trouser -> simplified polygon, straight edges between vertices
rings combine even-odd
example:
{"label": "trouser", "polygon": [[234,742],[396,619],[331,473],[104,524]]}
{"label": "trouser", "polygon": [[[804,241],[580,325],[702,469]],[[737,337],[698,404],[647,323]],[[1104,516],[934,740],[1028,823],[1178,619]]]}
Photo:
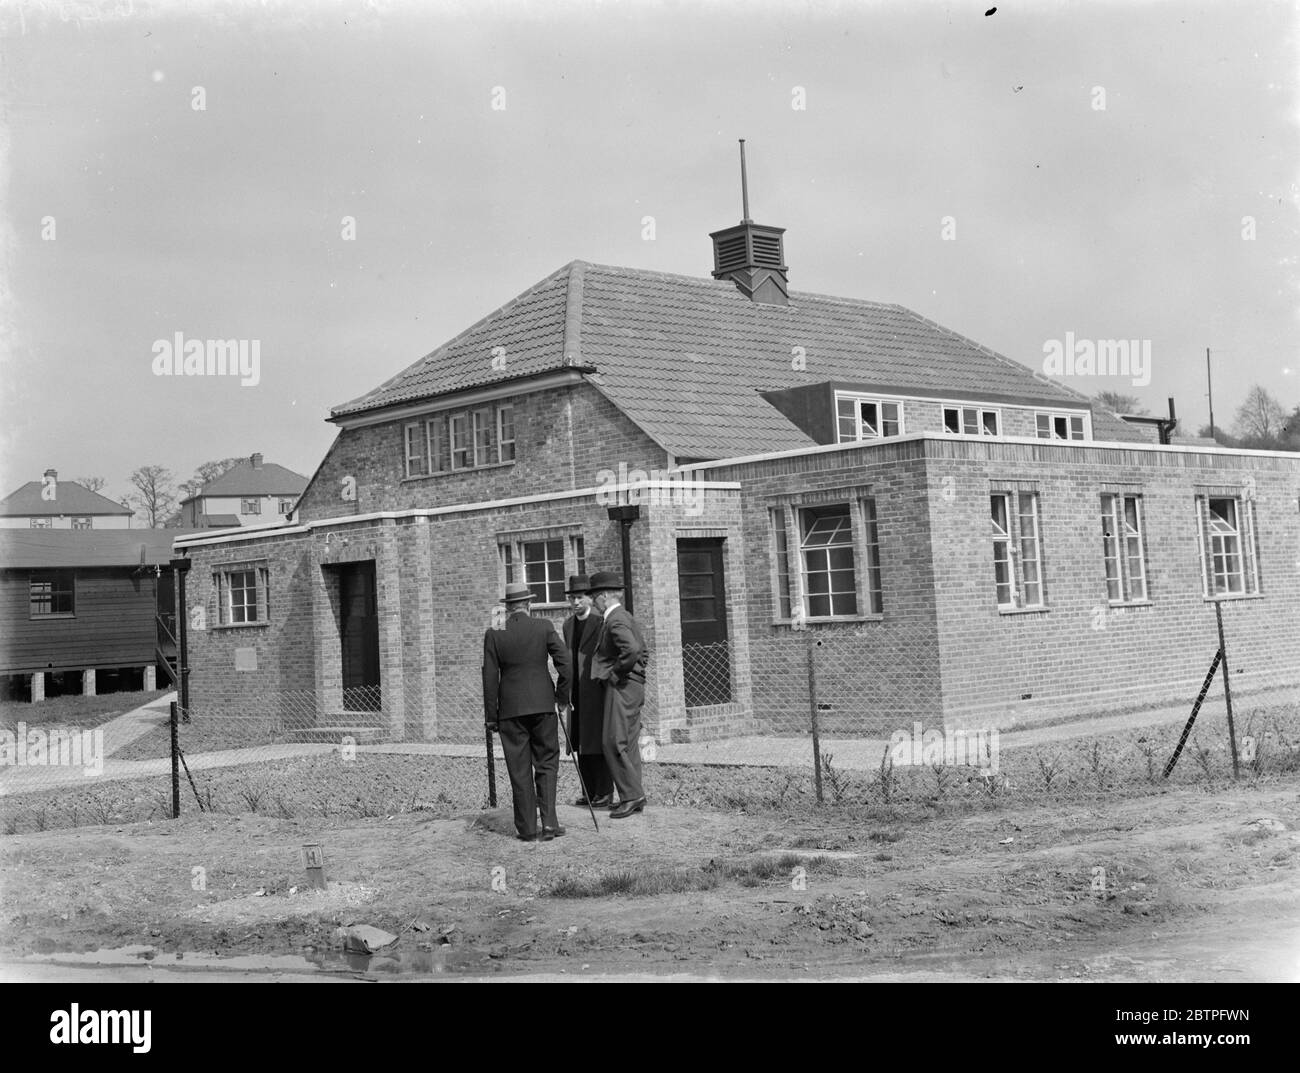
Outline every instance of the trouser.
{"label": "trouser", "polygon": [[644,698],[644,684],[630,679],[620,686],[611,682],[606,689],[603,734],[604,755],[621,803],[643,799],[640,749],[641,711]]}
{"label": "trouser", "polygon": [[590,800],[594,801],[612,795],[614,787],[612,775],[604,754],[578,754],[578,764],[584,786]]}
{"label": "trouser", "polygon": [[551,829],[559,826],[556,810],[556,793],[559,757],[557,715],[551,712],[499,720],[499,733],[512,790],[515,826],[520,835],[530,837],[537,834],[537,814],[540,807],[542,825]]}

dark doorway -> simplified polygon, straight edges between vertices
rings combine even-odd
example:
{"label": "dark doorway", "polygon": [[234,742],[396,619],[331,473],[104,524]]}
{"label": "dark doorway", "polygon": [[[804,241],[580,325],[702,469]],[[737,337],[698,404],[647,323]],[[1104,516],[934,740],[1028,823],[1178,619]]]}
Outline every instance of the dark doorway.
{"label": "dark doorway", "polygon": [[379,636],[375,564],[370,561],[343,565],[338,568],[340,599],[340,633],[342,656],[343,705],[345,711],[379,711],[381,707]]}
{"label": "dark doorway", "polygon": [[730,656],[728,640],[722,538],[678,539],[677,546],[685,703],[687,708],[729,703],[732,698]]}

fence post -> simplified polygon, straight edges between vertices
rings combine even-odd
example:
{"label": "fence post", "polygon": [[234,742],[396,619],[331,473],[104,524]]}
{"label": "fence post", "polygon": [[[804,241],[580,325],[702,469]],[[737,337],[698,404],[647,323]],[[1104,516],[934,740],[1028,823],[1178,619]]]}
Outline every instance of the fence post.
{"label": "fence post", "polygon": [[1224,635],[1221,606],[1221,601],[1215,601],[1215,611],[1219,642],[1219,649],[1222,659],[1222,669],[1225,692],[1225,700],[1229,732],[1234,779],[1239,778],[1239,763],[1235,732],[1231,692],[1228,656]]}
{"label": "fence post", "polygon": [[171,778],[172,788],[172,818],[179,818],[180,810],[179,769],[178,712],[178,704],[174,700],[169,704],[170,724]]}
{"label": "fence post", "polygon": [[806,630],[807,641],[807,667],[808,689],[810,701],[810,721],[813,745],[814,763],[815,792],[818,803],[823,803],[824,799],[818,720],[818,699],[816,679],[814,631]]}

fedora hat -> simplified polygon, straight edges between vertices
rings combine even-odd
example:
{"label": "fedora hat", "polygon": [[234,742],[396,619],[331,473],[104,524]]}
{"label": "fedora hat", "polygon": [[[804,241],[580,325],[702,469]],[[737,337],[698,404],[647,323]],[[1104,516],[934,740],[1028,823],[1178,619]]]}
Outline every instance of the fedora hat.
{"label": "fedora hat", "polygon": [[521,583],[511,583],[506,586],[503,602],[508,604],[525,600],[531,600],[534,596],[528,585]]}
{"label": "fedora hat", "polygon": [[578,574],[569,576],[566,594],[571,595],[582,594],[586,594],[590,592],[590,584],[588,576],[584,574]]}
{"label": "fedora hat", "polygon": [[624,584],[622,573],[609,571],[602,571],[592,575],[590,579],[590,589],[592,593],[610,590],[624,590]]}

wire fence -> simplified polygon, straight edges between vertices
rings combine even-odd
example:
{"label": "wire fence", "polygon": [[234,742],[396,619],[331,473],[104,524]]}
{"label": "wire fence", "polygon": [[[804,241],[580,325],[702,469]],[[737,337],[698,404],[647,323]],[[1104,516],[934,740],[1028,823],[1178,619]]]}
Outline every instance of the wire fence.
{"label": "wire fence", "polygon": [[[924,640],[911,647],[911,656],[880,665],[865,659],[852,631],[809,630],[790,634],[783,652],[757,655],[728,642],[686,646],[680,653],[654,653],[647,693],[655,693],[657,674],[687,703],[647,708],[640,747],[650,804],[711,809],[778,810],[857,807],[919,817],[950,808],[1104,800],[1179,785],[1217,789],[1239,780],[1256,781],[1300,775],[1300,688],[1293,667],[1253,667],[1233,674],[1232,735],[1222,666],[1212,647],[1205,655],[1207,676],[1172,703],[1103,695],[1028,721],[942,717],[935,685],[926,679]],[[177,810],[343,818],[426,811],[447,816],[490,807],[488,747],[492,746],[497,806],[510,807],[510,792],[499,740],[484,733],[480,679],[474,674],[410,677],[401,686],[203,698],[176,713],[174,733],[167,709],[151,709],[127,728],[64,731],[56,727],[0,738],[0,829],[8,832],[169,817]],[[560,801],[577,798],[580,787],[561,735]]]}

